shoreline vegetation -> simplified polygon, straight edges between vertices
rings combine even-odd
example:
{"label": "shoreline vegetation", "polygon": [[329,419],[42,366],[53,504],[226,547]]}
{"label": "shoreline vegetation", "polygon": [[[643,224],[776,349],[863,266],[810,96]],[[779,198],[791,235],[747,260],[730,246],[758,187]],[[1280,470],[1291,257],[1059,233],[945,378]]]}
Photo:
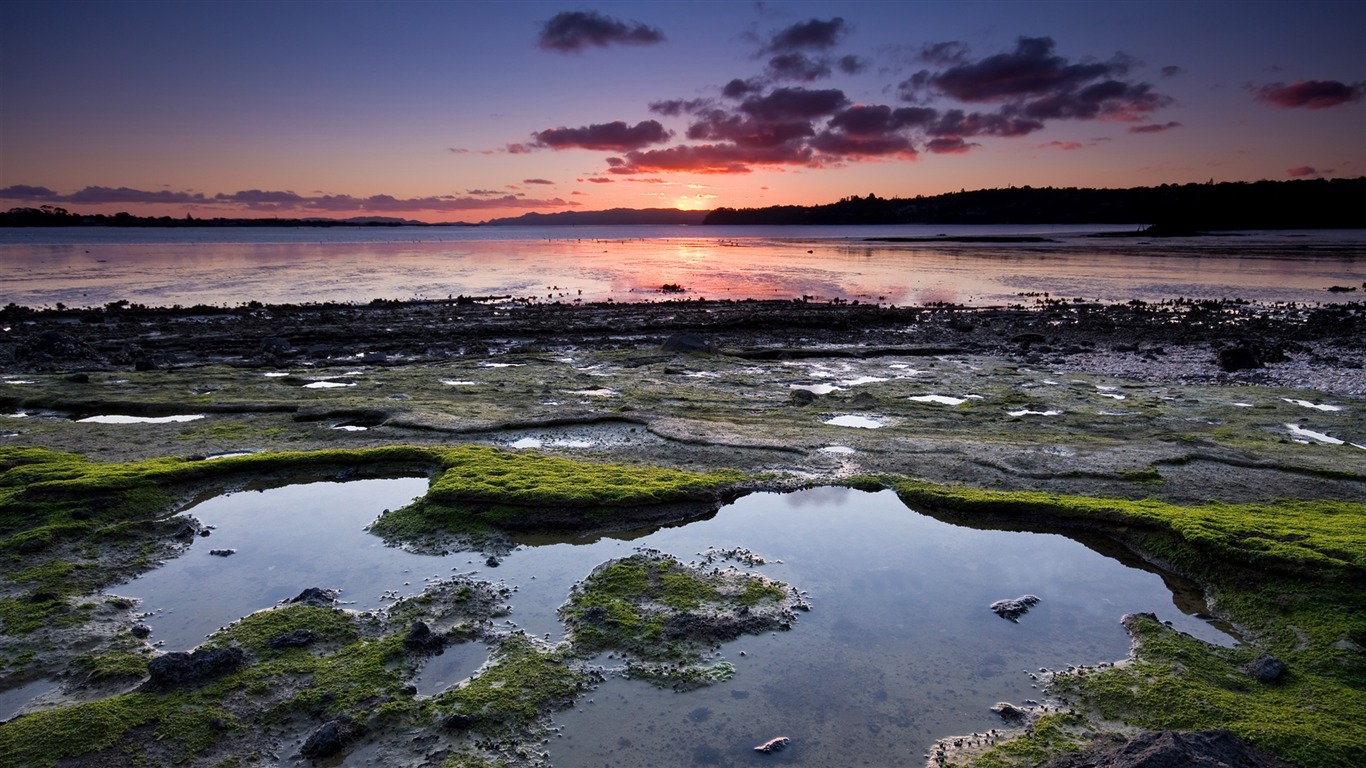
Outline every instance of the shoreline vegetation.
{"label": "shoreline vegetation", "polygon": [[[991,743],[947,734],[926,761],[933,766],[1065,766],[1096,750],[1163,732],[1232,732],[1234,744],[1308,768],[1352,766],[1366,736],[1366,347],[1366,310],[1358,303],[1258,308],[1233,301],[1101,305],[1042,299],[1030,308],[888,307],[792,302],[676,302],[519,308],[497,299],[338,306],[249,306],[209,313],[116,306],[83,310],[3,309],[0,356],[0,672],[8,680],[58,679],[64,691],[0,726],[0,762],[19,766],[104,765],[136,752],[149,764],[256,765],[301,754],[322,762],[362,745],[389,765],[537,766],[556,711],[582,699],[604,675],[590,657],[603,647],[632,649],[634,674],[667,688],[722,684],[734,671],[692,650],[651,644],[683,612],[714,611],[725,634],[757,605],[772,613],[755,628],[792,621],[786,584],[715,580],[663,554],[605,564],[566,603],[567,636],[555,643],[525,636],[502,621],[506,586],[455,576],[381,612],[355,613],[316,593],[252,615],[214,634],[195,656],[163,654],[137,633],[136,603],[100,592],[181,552],[199,531],[186,502],[224,491],[322,479],[430,477],[427,495],[380,518],[373,531],[402,546],[506,557],[527,531],[595,532],[687,521],[745,493],[826,485],[895,490],[908,507],[958,525],[1060,533],[1107,546],[1159,572],[1190,578],[1202,588],[1211,615],[1238,628],[1243,644],[1223,649],[1180,634],[1145,614],[1126,617],[1133,656],[1041,675],[1044,701],[1012,703]],[[490,645],[490,662],[464,684],[434,697],[417,696],[409,682],[427,653],[466,641]],[[92,414],[203,417],[132,424],[80,422]],[[858,415],[872,429],[831,426],[834,415]]]}
{"label": "shoreline vegetation", "polygon": [[477,223],[457,222],[433,223],[392,217],[364,216],[341,219],[314,217],[277,218],[136,216],[126,212],[84,215],[51,205],[14,208],[0,214],[0,227],[431,227],[579,225],[881,225],[912,224],[1136,224],[1145,236],[1186,236],[1205,231],[1285,229],[1366,229],[1366,212],[1358,202],[1366,197],[1366,176],[1353,179],[1307,179],[1275,181],[1169,184],[1121,189],[1007,187],[903,198],[852,195],[830,204],[737,209],[725,207],[709,211],[669,209],[621,209],[527,214]]}

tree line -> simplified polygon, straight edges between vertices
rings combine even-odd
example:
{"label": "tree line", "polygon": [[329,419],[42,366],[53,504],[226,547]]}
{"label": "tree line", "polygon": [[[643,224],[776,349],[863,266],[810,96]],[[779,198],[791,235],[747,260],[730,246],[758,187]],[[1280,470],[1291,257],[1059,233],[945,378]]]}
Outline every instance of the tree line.
{"label": "tree line", "polygon": [[1137,224],[1171,232],[1207,230],[1349,228],[1366,228],[1366,177],[1347,179],[1205,183],[1119,189],[1006,187],[909,198],[889,198],[849,196],[834,203],[812,206],[774,206],[762,208],[720,208],[711,212],[703,223],[710,225],[743,224],[747,225],[1018,224]]}

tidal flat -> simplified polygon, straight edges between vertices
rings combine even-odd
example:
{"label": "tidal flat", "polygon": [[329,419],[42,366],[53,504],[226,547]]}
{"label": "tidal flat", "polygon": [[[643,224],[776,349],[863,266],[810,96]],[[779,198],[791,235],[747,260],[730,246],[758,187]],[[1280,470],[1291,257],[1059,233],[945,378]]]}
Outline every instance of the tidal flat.
{"label": "tidal flat", "polygon": [[[575,306],[470,300],[183,310],[4,310],[0,349],[1,693],[0,755],[14,765],[366,763],[451,766],[632,764],[631,754],[659,757],[649,743],[620,747],[584,714],[598,697],[627,713],[654,695],[621,693],[629,677],[671,696],[653,706],[695,713],[674,764],[824,763],[833,742],[853,760],[910,765],[1057,765],[1145,732],[1230,730],[1243,747],[1302,766],[1349,766],[1366,736],[1366,608],[1361,597],[1366,565],[1366,309],[1359,304],[1254,306],[1233,302],[1100,305],[1055,301],[998,309],[701,301]],[[758,702],[730,694],[760,690],[795,703],[813,695],[776,676],[784,650],[821,625],[821,572],[800,559],[780,566],[781,517],[718,550],[669,551],[645,562],[626,560],[632,543],[709,518],[737,498],[834,486],[895,494],[907,511],[962,528],[1060,535],[1157,577],[1198,619],[1142,616],[1151,606],[1115,604],[1104,621],[1129,629],[1118,650],[1096,645],[1063,664],[1007,636],[997,654],[1021,678],[1015,717],[993,715],[984,699],[970,717],[940,717],[933,702],[890,710],[918,681],[901,677],[839,732],[786,731],[809,715],[764,721],[772,730],[707,739],[711,714],[758,711]],[[334,583],[275,585],[262,610],[224,617],[200,649],[241,652],[184,661],[212,673],[164,684],[168,655],[154,614],[118,587],[164,563],[232,546],[196,517],[196,504],[311,482],[411,477],[417,492],[374,512],[367,538],[455,563],[362,605],[342,595],[271,606]],[[536,617],[511,607],[533,583],[543,544],[613,542],[602,568],[563,566],[574,587],[539,599],[567,608]],[[879,631],[849,632],[808,667],[812,685],[838,678],[857,659],[874,667]],[[745,614],[766,604],[791,620],[777,636],[766,622],[740,659]],[[420,676],[437,651],[473,662],[437,691]],[[924,722],[930,740],[885,752],[908,719]],[[914,593],[918,576],[855,581],[891,593]],[[1065,601],[1047,594],[1033,618],[1042,625]],[[1016,576],[1002,575],[993,599],[1015,597]],[[1281,674],[1254,674],[1262,654],[1284,665]],[[769,755],[751,749],[780,735],[791,742]]]}

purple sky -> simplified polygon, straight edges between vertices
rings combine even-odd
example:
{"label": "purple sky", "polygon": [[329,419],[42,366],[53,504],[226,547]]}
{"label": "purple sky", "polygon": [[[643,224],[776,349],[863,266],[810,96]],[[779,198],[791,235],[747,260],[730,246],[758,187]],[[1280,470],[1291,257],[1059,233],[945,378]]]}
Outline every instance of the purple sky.
{"label": "purple sky", "polygon": [[401,216],[434,221],[475,221],[533,211],[816,204],[867,192],[889,197],[1012,185],[1116,187],[1199,181],[1361,176],[1366,163],[1366,2],[606,2],[583,6],[546,2],[7,2],[0,4],[0,207],[56,205],[75,211],[208,216]]}

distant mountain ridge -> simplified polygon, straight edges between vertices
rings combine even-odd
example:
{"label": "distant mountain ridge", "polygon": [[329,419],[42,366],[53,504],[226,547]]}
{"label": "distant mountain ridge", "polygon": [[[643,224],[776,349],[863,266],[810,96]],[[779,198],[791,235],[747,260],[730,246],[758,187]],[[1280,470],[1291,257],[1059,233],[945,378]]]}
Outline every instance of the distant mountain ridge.
{"label": "distant mountain ridge", "polygon": [[487,226],[508,226],[621,225],[701,225],[710,212],[660,208],[642,209],[615,208],[601,211],[568,211],[544,214],[532,212],[515,217],[493,219],[482,223]]}

